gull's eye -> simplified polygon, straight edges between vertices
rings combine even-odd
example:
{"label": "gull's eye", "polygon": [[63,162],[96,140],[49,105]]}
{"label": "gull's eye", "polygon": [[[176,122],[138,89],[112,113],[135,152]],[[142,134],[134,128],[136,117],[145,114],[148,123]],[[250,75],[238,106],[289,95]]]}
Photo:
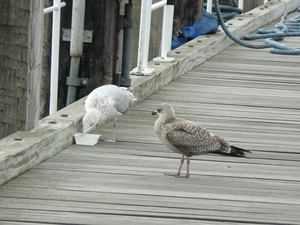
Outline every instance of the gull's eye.
{"label": "gull's eye", "polygon": [[161,112],[161,109],[157,109],[157,112]]}

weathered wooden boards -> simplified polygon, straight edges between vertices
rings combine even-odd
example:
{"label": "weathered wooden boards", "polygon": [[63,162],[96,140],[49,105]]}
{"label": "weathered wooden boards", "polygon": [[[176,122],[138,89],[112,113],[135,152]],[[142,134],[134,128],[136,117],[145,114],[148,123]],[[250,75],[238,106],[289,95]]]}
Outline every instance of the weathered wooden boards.
{"label": "weathered wooden boards", "polygon": [[[96,146],[88,147],[74,145],[13,180],[0,187],[0,224],[174,224],[299,224],[300,198],[300,151],[299,146],[300,90],[299,86],[300,80],[298,57],[274,55],[265,50],[252,50],[235,45],[175,81],[137,105],[128,114],[118,119],[117,142],[113,144],[100,141]],[[149,114],[162,102],[169,102],[174,105],[177,115],[194,121],[229,140],[236,145],[253,151],[248,158],[238,158],[210,155],[193,157],[191,161],[191,179],[177,179],[173,177],[164,176],[163,172],[175,172],[179,165],[180,156],[167,150],[159,141],[153,130],[153,125],[156,118]],[[113,130],[111,122],[97,131],[105,139],[109,138]]]}
{"label": "weathered wooden boards", "polygon": [[43,32],[43,27],[44,15],[43,13],[44,1],[31,1],[29,26],[28,39],[28,66],[27,89],[27,96],[26,94],[27,102],[26,118],[25,129],[26,131],[31,129],[35,127],[39,124],[40,114],[40,98],[41,81],[42,67],[42,54]]}

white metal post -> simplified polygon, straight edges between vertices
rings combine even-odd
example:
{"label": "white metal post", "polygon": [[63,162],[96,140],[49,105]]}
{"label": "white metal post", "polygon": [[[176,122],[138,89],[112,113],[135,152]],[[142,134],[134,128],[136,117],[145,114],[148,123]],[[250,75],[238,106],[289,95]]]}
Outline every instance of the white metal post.
{"label": "white metal post", "polygon": [[167,0],[162,0],[153,4],[152,5],[152,0],[142,0],[141,8],[140,25],[139,40],[138,55],[137,68],[134,69],[129,73],[139,75],[149,75],[155,70],[147,67],[148,62],[149,42],[150,36],[151,16],[151,12],[159,8],[164,7],[162,35],[161,46],[161,57],[156,57],[158,58],[153,59],[154,61],[165,62],[172,62],[175,58],[167,58],[167,52],[171,51],[172,31],[173,23],[174,5],[167,5]]}
{"label": "white metal post", "polygon": [[153,4],[152,3],[151,10],[152,11],[153,11],[166,5],[167,1],[168,0],[162,0]]}
{"label": "white metal post", "polygon": [[212,13],[212,0],[207,0],[207,5],[206,9],[208,13]]}
{"label": "white metal post", "polygon": [[173,19],[174,11],[174,6],[165,4],[164,6],[163,19],[162,31],[161,48],[161,56],[159,57],[154,58],[153,61],[162,62],[171,62],[175,60],[175,59],[171,57],[167,57],[167,53],[171,50],[172,36]]}
{"label": "white metal post", "polygon": [[238,3],[238,8],[243,10],[243,0],[239,0]]}
{"label": "white metal post", "polygon": [[[57,111],[57,106],[58,86],[58,73],[59,53],[59,46],[60,26],[60,8],[57,9],[53,11],[52,32],[52,37],[51,58],[51,70],[50,91],[50,100],[49,113],[50,115],[55,112]],[[56,5],[60,4],[60,0],[54,0],[54,5]]]}
{"label": "white metal post", "polygon": [[144,75],[149,75],[154,69],[147,68],[148,59],[149,45],[150,34],[151,18],[151,10],[152,0],[142,0],[141,11],[140,21],[139,40],[138,58],[137,63],[137,68],[132,72]]}
{"label": "white metal post", "polygon": [[58,81],[58,67],[59,59],[60,27],[60,23],[61,7],[63,7],[66,5],[64,1],[61,4],[61,0],[54,0],[53,2],[53,6],[48,8],[44,9],[44,14],[53,11],[52,28],[52,35],[51,56],[51,68],[50,89],[50,99],[49,114],[51,114],[57,111]]}
{"label": "white metal post", "polygon": [[65,2],[62,2],[58,5],[54,5],[50,7],[44,9],[43,12],[45,14],[51,12],[55,11],[53,10],[58,10],[58,9],[63,7],[67,5],[66,4]]}

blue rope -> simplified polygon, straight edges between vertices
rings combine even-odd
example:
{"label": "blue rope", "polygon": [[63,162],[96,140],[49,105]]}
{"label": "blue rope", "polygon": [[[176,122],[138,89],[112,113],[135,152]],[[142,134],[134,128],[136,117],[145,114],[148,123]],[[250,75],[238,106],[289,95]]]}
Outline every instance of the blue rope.
{"label": "blue rope", "polygon": [[228,37],[232,39],[235,42],[247,48],[260,49],[268,48],[273,47],[270,51],[271,53],[289,55],[300,55],[300,50],[292,47],[287,47],[283,44],[279,44],[277,41],[283,40],[283,37],[292,36],[300,36],[300,24],[296,24],[300,19],[300,15],[290,19],[289,23],[284,23],[287,15],[297,10],[300,11],[300,7],[298,6],[284,13],[281,18],[280,22],[276,24],[274,29],[268,28],[263,28],[258,30],[259,34],[244,35],[246,40],[253,40],[258,39],[265,38],[265,44],[251,44],[247,42],[243,41],[232,35],[226,26],[223,19],[221,14],[219,5],[218,0],[214,0],[215,9],[218,20],[222,28]]}
{"label": "blue rope", "polygon": [[300,32],[287,32],[289,33],[275,32],[276,33],[269,32],[271,33],[261,34],[253,34],[245,35],[244,38],[246,40],[254,40],[259,39],[272,38],[274,39],[279,38],[276,40],[283,40],[282,36],[283,37],[294,36],[300,36]]}
{"label": "blue rope", "polygon": [[[227,11],[225,12],[221,12],[221,13],[223,20],[223,21],[227,22],[227,21],[232,19],[241,14],[243,11],[236,6],[219,5],[220,11]],[[211,14],[218,20],[215,12]],[[204,8],[207,8],[207,3],[204,3]],[[215,4],[213,4],[212,7],[213,8],[215,9]],[[236,3],[234,0],[234,5],[236,5]]]}

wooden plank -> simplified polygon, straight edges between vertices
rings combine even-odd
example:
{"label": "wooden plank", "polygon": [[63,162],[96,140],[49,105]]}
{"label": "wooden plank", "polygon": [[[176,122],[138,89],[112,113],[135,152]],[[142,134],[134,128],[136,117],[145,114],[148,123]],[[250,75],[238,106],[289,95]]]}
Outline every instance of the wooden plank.
{"label": "wooden plank", "polygon": [[[181,198],[186,198],[186,202],[190,202],[188,197],[192,197],[198,199],[210,199],[230,201],[237,201],[252,202],[258,204],[264,202],[271,204],[276,203],[287,204],[293,204],[295,211],[300,204],[295,200],[288,196],[294,196],[291,191],[285,190],[287,184],[281,183],[283,188],[277,188],[280,184],[273,181],[265,181],[261,180],[255,182],[246,180],[246,185],[238,179],[235,182],[233,178],[229,183],[225,182],[228,178],[220,179],[216,183],[216,178],[205,176],[202,177],[200,187],[198,181],[194,179],[189,180],[188,183],[184,182],[178,182],[178,179],[167,178],[168,182],[164,179],[160,179],[156,176],[148,176],[130,175],[124,176],[116,174],[113,179],[108,177],[112,176],[99,173],[96,175],[101,179],[97,179],[89,183],[89,186],[84,185],[85,181],[92,180],[89,178],[95,177],[95,173],[87,173],[85,177],[75,175],[79,172],[53,171],[51,171],[52,175],[49,172],[43,173],[45,175],[39,184],[33,183],[36,190],[42,191],[26,197],[59,199],[62,200],[61,195],[56,195],[55,192],[62,189],[70,192],[74,199],[73,201],[89,201],[87,196],[91,193],[98,197],[91,201],[95,202],[102,201],[102,195],[109,193],[119,193],[119,197],[125,193],[133,195],[143,196],[144,195],[155,198],[155,196],[160,197],[167,196],[171,197],[180,198],[177,204],[181,204]],[[132,201],[140,201],[139,204],[147,205],[153,203],[145,203],[139,199],[132,198],[126,200],[128,206],[133,205]],[[24,187],[28,187],[33,180],[26,176],[20,184]],[[220,182],[223,183],[224,192],[219,194],[214,193],[220,189],[213,186]],[[52,195],[48,195],[44,196],[43,189],[53,191]],[[69,185],[65,187],[58,185],[64,180],[68,181]],[[134,182],[135,188],[130,187],[129,182]],[[217,210],[220,206],[212,204],[210,207],[214,207]],[[78,178],[78,182],[74,182],[73,176]],[[189,190],[187,194],[185,188],[188,184]],[[80,199],[78,197],[80,192],[82,192]],[[11,185],[9,189],[15,189]],[[270,188],[276,185],[276,189]],[[235,197],[231,200],[233,193]],[[246,188],[245,188],[248,184],[252,184]],[[198,207],[203,207],[200,203]],[[77,193],[78,194],[72,194],[72,192]],[[168,200],[169,207],[171,205]],[[161,185],[157,186],[160,182]],[[20,194],[16,194],[18,197]],[[108,200],[108,203],[112,201]],[[159,177],[164,178],[164,176]],[[48,185],[43,185],[43,183]]]}
{"label": "wooden plank", "polygon": [[[230,187],[223,186],[225,193],[228,192],[228,195],[214,193],[216,178],[203,177],[201,180],[201,186],[196,180],[189,180],[188,183],[184,182],[179,182],[178,179],[167,179],[169,182],[149,176],[129,176],[116,175],[112,180],[109,174],[107,175],[99,173],[97,175],[98,179],[89,184],[89,186],[84,185],[87,180],[91,181],[90,176],[95,178],[95,172],[91,173],[87,173],[84,177],[76,175],[77,171],[70,173],[63,171],[34,171],[41,172],[45,175],[38,181],[27,176],[23,177],[21,185],[24,188],[34,186],[36,191],[31,197],[27,194],[25,198],[29,197],[29,201],[25,200],[23,207],[27,208],[31,201],[30,198],[39,198],[43,199],[45,207],[51,207],[51,202],[47,201],[45,203],[45,198],[55,199],[59,198],[60,201],[51,208],[55,208],[54,213],[57,211],[64,211],[71,208],[74,213],[82,207],[83,209],[90,208],[89,213],[93,214],[93,209],[97,210],[98,214],[105,213],[112,213],[116,215],[123,214],[130,215],[132,210],[137,210],[136,214],[142,212],[144,216],[150,216],[154,211],[158,210],[166,217],[174,217],[195,218],[200,219],[206,216],[211,216],[218,210],[218,216],[225,215],[232,218],[234,213],[237,213],[234,209],[222,211],[225,206],[213,203],[206,202],[205,199],[228,201],[233,204],[230,192],[234,190],[235,199],[238,203],[243,200],[244,204],[252,203],[259,204],[263,202],[270,204],[281,203],[288,207],[293,207],[293,211],[287,210],[291,213],[298,208],[296,201],[287,198],[288,191],[283,188],[282,191],[272,189],[274,183],[270,184],[270,188],[263,185],[261,190],[259,188],[261,184],[255,182],[244,183],[237,180],[235,184],[230,181]],[[173,198],[163,203],[158,203],[151,206],[150,210],[147,205],[152,204],[154,200],[143,201],[144,195],[154,199],[159,198]],[[116,201],[123,195],[138,195],[138,198],[126,198],[124,205],[121,202],[113,204],[112,202]],[[72,200],[63,200],[67,195],[55,194],[56,190],[70,191]],[[263,211],[262,221],[267,221],[272,217],[273,220],[275,215],[266,216],[267,212]],[[252,196],[254,187],[256,191],[265,197],[259,198]],[[31,209],[38,211],[43,209],[43,204],[32,202],[40,208]],[[106,194],[112,195],[118,192],[120,196],[114,200]],[[102,196],[106,196],[107,200],[106,207],[102,207],[103,201]],[[177,207],[181,208],[180,211],[189,210],[183,215],[178,214]],[[274,192],[274,198],[269,195],[266,197],[265,191],[270,192]],[[190,198],[200,202],[198,204],[190,204]],[[239,209],[239,216],[234,219],[245,219]],[[59,185],[62,182],[68,182],[68,186],[64,187]],[[19,206],[12,206],[20,209],[21,200],[16,202]],[[224,180],[220,179],[218,182],[224,183],[228,178],[224,178]],[[249,208],[245,207],[245,214],[249,214]],[[189,192],[184,191],[187,184],[189,188]],[[132,189],[130,183],[134,183],[136,187]],[[25,193],[16,193],[16,197]],[[186,204],[182,203],[182,199],[186,199]],[[118,210],[124,210],[124,207],[126,212],[118,212]],[[95,209],[94,203],[100,210]],[[165,203],[170,206],[162,207]],[[43,190],[49,193],[44,195]],[[73,178],[78,178],[77,183]],[[282,188],[287,184],[282,183]],[[114,207],[119,207],[116,212]],[[246,188],[247,184],[253,184]],[[10,190],[15,189],[11,185]],[[91,193],[94,197],[88,197]],[[140,203],[134,203],[131,201],[137,201]],[[262,207],[258,208],[262,213]],[[271,214],[277,210],[271,210]],[[294,219],[291,215],[288,219]],[[90,205],[85,207],[86,202]],[[138,209],[135,208],[136,204],[138,204]],[[79,207],[75,206],[80,202]],[[70,207],[69,202],[74,206]],[[259,192],[264,189],[264,193]],[[49,209],[51,213],[54,210]],[[192,205],[192,209],[188,208]],[[196,210],[194,214],[192,210]],[[157,214],[156,217],[161,217]],[[206,211],[211,208],[209,212]],[[159,177],[164,178],[164,176]]]}
{"label": "wooden plank", "polygon": [[25,130],[29,130],[35,127],[39,124],[40,114],[40,99],[39,101],[41,83],[42,65],[43,26],[44,16],[43,11],[44,5],[44,1],[37,1],[31,0],[29,31],[28,34],[28,71],[27,94],[27,104],[26,117]]}
{"label": "wooden plank", "polygon": [[[179,219],[181,218],[187,220],[202,220],[209,219],[213,215],[217,215],[218,219],[215,220],[221,220],[220,214],[226,215],[223,221],[232,222],[236,221],[243,222],[251,220],[247,215],[248,211],[244,212],[242,208],[238,211],[240,215],[244,215],[244,217],[229,217],[234,213],[231,209],[231,207],[226,207],[226,209],[222,211],[214,208],[210,209],[211,206],[207,208],[201,207],[203,208],[188,208],[188,212],[185,211],[185,205],[177,207],[159,207],[162,211],[155,212],[158,208],[158,205],[150,206],[139,205],[141,209],[137,207],[126,204],[125,205],[111,204],[111,209],[108,209],[100,203],[94,204],[91,202],[86,203],[81,201],[81,207],[77,207],[71,202],[66,202],[67,206],[73,210],[68,211],[59,204],[59,202],[53,201],[44,201],[43,204],[37,205],[39,202],[34,203],[32,204],[30,200],[28,202],[32,209],[26,212],[27,216],[36,217],[36,215],[32,215],[32,212],[35,211],[42,215],[45,214],[57,214],[58,219],[62,220],[63,216],[67,216],[68,220],[73,213],[77,217],[88,213],[95,221],[100,219],[103,215],[128,216],[132,218],[147,217],[150,219],[152,217],[159,218],[161,222],[167,218],[172,219]],[[277,208],[273,212],[263,213],[257,209],[253,208],[251,212],[256,214],[264,220],[262,221],[275,221],[269,218],[271,217],[277,218],[280,212]],[[22,212],[22,207],[29,207],[20,201],[20,203],[15,205]],[[294,222],[298,218],[291,217],[284,220],[287,222]],[[55,208],[57,209],[48,211],[50,207]],[[4,210],[9,216],[9,209]],[[88,208],[93,205],[96,208]],[[152,216],[154,212],[155,216]],[[43,205],[47,203],[47,205]],[[76,219],[80,219],[80,217]]]}

